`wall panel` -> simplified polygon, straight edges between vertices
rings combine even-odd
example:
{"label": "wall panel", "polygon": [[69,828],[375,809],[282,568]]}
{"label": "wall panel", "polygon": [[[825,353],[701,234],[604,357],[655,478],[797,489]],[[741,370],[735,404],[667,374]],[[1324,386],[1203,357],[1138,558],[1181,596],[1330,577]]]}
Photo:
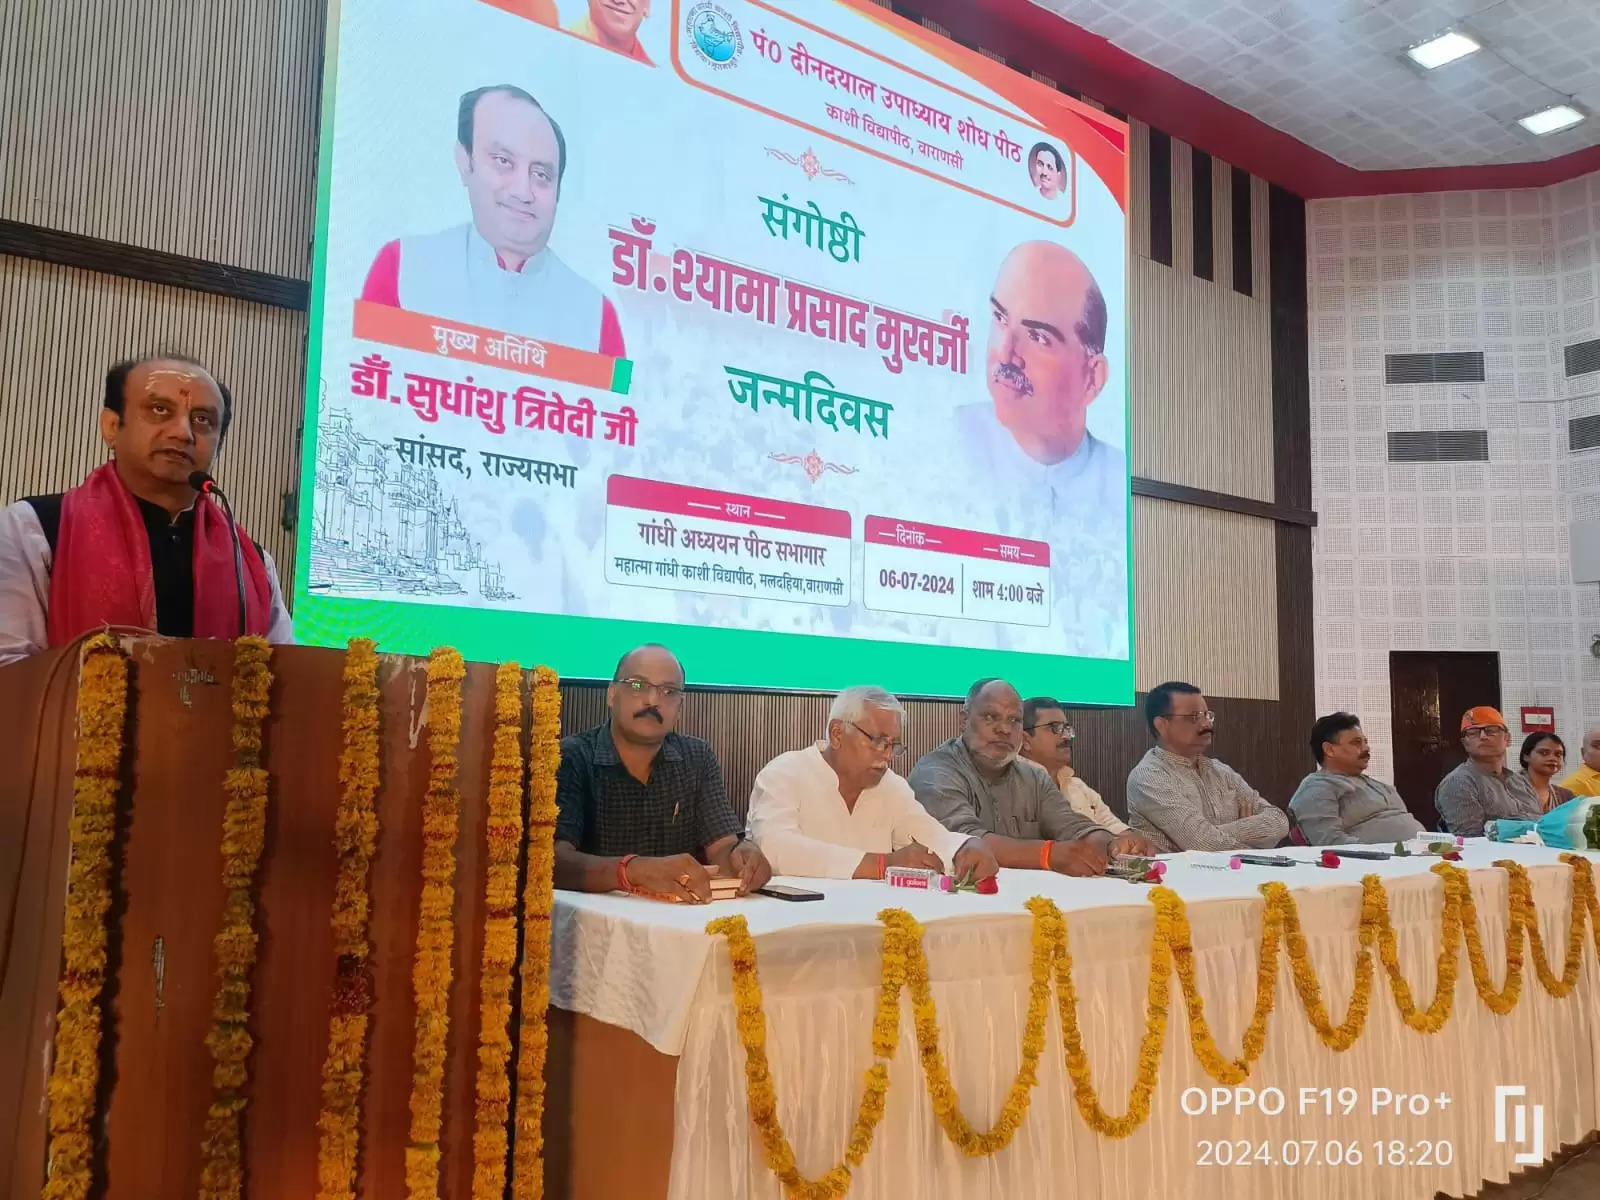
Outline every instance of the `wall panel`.
{"label": "wall panel", "polygon": [[316,0],[257,0],[253,3],[197,3],[192,0],[59,0],[6,5],[0,12],[0,217],[299,278],[307,278],[313,222],[315,162],[325,4]]}
{"label": "wall panel", "polygon": [[1270,308],[1258,299],[1238,294],[1229,286],[1198,279],[1186,272],[1135,255],[1130,261],[1130,327],[1132,331],[1132,383],[1133,473],[1139,476],[1267,501],[1274,499],[1271,381]]}
{"label": "wall panel", "polygon": [[161,349],[185,353],[204,361],[229,386],[235,398],[234,420],[214,471],[252,537],[276,557],[286,592],[292,587],[293,535],[282,528],[283,494],[296,487],[303,372],[304,314],[0,255],[0,335],[7,352],[0,361],[0,420],[16,439],[0,461],[0,503],[72,487],[106,458],[97,430],[106,370],[116,360]]}
{"label": "wall panel", "polygon": [[1279,696],[1275,523],[1268,520],[1143,497],[1133,498],[1136,631],[1136,685],[1141,691],[1170,679],[1187,679],[1210,694],[1275,701]]}

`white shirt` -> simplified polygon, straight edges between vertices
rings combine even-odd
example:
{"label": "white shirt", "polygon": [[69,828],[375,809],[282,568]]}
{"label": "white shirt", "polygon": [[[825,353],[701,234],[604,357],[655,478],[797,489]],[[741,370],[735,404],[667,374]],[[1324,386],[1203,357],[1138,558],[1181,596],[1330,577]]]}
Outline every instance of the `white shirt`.
{"label": "white shirt", "polygon": [[[0,509],[0,667],[48,649],[47,621],[53,553],[34,508],[25,499]],[[292,644],[294,640],[292,621],[284,602],[275,562],[263,547],[260,551],[270,587],[270,625],[266,640],[274,644]]]}
{"label": "white shirt", "polygon": [[995,416],[992,402],[957,407],[954,414],[959,438],[988,504],[983,518],[994,532],[1033,538],[1050,543],[1053,621],[1063,638],[1059,653],[1101,658],[1129,657],[1127,558],[1129,480],[1126,453],[1086,433],[1077,450],[1057,464],[1040,464],[1025,453]]}
{"label": "white shirt", "polygon": [[778,875],[847,879],[853,877],[865,853],[890,853],[916,840],[940,858],[948,872],[952,869],[955,855],[971,838],[971,834],[950,832],[921,806],[906,780],[889,770],[877,784],[861,792],[852,811],[840,794],[838,777],[822,756],[823,742],[780,755],[765,766],[754,781],[749,808],[750,832]]}

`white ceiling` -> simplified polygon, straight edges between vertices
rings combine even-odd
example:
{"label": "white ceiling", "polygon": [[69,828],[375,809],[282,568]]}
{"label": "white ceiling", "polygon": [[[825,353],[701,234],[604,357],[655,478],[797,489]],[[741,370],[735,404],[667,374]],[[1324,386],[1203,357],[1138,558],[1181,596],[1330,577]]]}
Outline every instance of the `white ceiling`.
{"label": "white ceiling", "polygon": [[[1142,59],[1353,167],[1368,170],[1511,163],[1552,158],[1600,143],[1600,0],[1031,0]],[[1453,26],[1472,31],[1484,45],[1484,50],[1427,74],[1400,60],[1405,48]],[[1517,117],[1574,97],[1592,116],[1571,130],[1534,140],[1513,124]]]}

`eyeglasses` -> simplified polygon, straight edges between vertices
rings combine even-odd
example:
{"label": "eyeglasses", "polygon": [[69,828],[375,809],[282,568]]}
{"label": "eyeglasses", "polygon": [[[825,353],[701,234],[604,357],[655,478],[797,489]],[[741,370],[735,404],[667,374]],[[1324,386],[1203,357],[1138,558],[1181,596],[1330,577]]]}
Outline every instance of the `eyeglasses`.
{"label": "eyeglasses", "polygon": [[1058,738],[1063,737],[1069,740],[1075,740],[1075,730],[1073,726],[1065,722],[1057,721],[1055,722],[1041,723],[1034,726],[1023,726],[1026,732],[1032,733],[1040,729],[1046,730]]}
{"label": "eyeglasses", "polygon": [[979,713],[976,720],[994,730],[1006,732],[1013,732],[1022,728],[1022,720],[1020,716],[1004,716],[992,713]]}
{"label": "eyeglasses", "polygon": [[1201,712],[1185,713],[1172,713],[1166,715],[1169,720],[1180,720],[1191,724],[1208,723],[1214,723],[1215,715],[1213,711],[1207,710]]}
{"label": "eyeglasses", "polygon": [[683,686],[675,684],[656,684],[640,678],[631,677],[615,681],[635,695],[648,696],[656,696],[667,702],[676,702],[683,697],[685,690]]}
{"label": "eyeglasses", "polygon": [[1479,739],[1487,737],[1495,737],[1508,736],[1508,731],[1502,726],[1487,726],[1485,727],[1472,727],[1463,731],[1462,737]]}
{"label": "eyeglasses", "polygon": [[907,748],[904,742],[872,734],[852,720],[851,726],[866,739],[869,745],[876,751],[880,753],[888,752],[892,757],[897,758],[902,757]]}

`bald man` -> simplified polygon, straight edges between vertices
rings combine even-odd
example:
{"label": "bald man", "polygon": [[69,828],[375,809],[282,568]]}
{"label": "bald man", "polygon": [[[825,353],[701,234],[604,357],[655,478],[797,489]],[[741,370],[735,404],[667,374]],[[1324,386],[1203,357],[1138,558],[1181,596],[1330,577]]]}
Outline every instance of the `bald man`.
{"label": "bald man", "polygon": [[1584,733],[1581,749],[1582,764],[1561,782],[1560,786],[1578,796],[1600,796],[1600,727],[1590,727]]}
{"label": "bald man", "polygon": [[1108,321],[1107,304],[1090,271],[1074,253],[1055,243],[1034,240],[1015,247],[1002,263],[990,297],[991,318],[985,372],[989,402],[957,409],[958,437],[970,457],[973,487],[992,499],[978,518],[994,522],[988,528],[1048,542],[1052,545],[1052,602],[1068,640],[1062,652],[1120,658],[1128,655],[1126,557],[1127,474],[1125,454],[1087,432],[1087,411],[1104,389],[1111,374],[1105,352]]}

